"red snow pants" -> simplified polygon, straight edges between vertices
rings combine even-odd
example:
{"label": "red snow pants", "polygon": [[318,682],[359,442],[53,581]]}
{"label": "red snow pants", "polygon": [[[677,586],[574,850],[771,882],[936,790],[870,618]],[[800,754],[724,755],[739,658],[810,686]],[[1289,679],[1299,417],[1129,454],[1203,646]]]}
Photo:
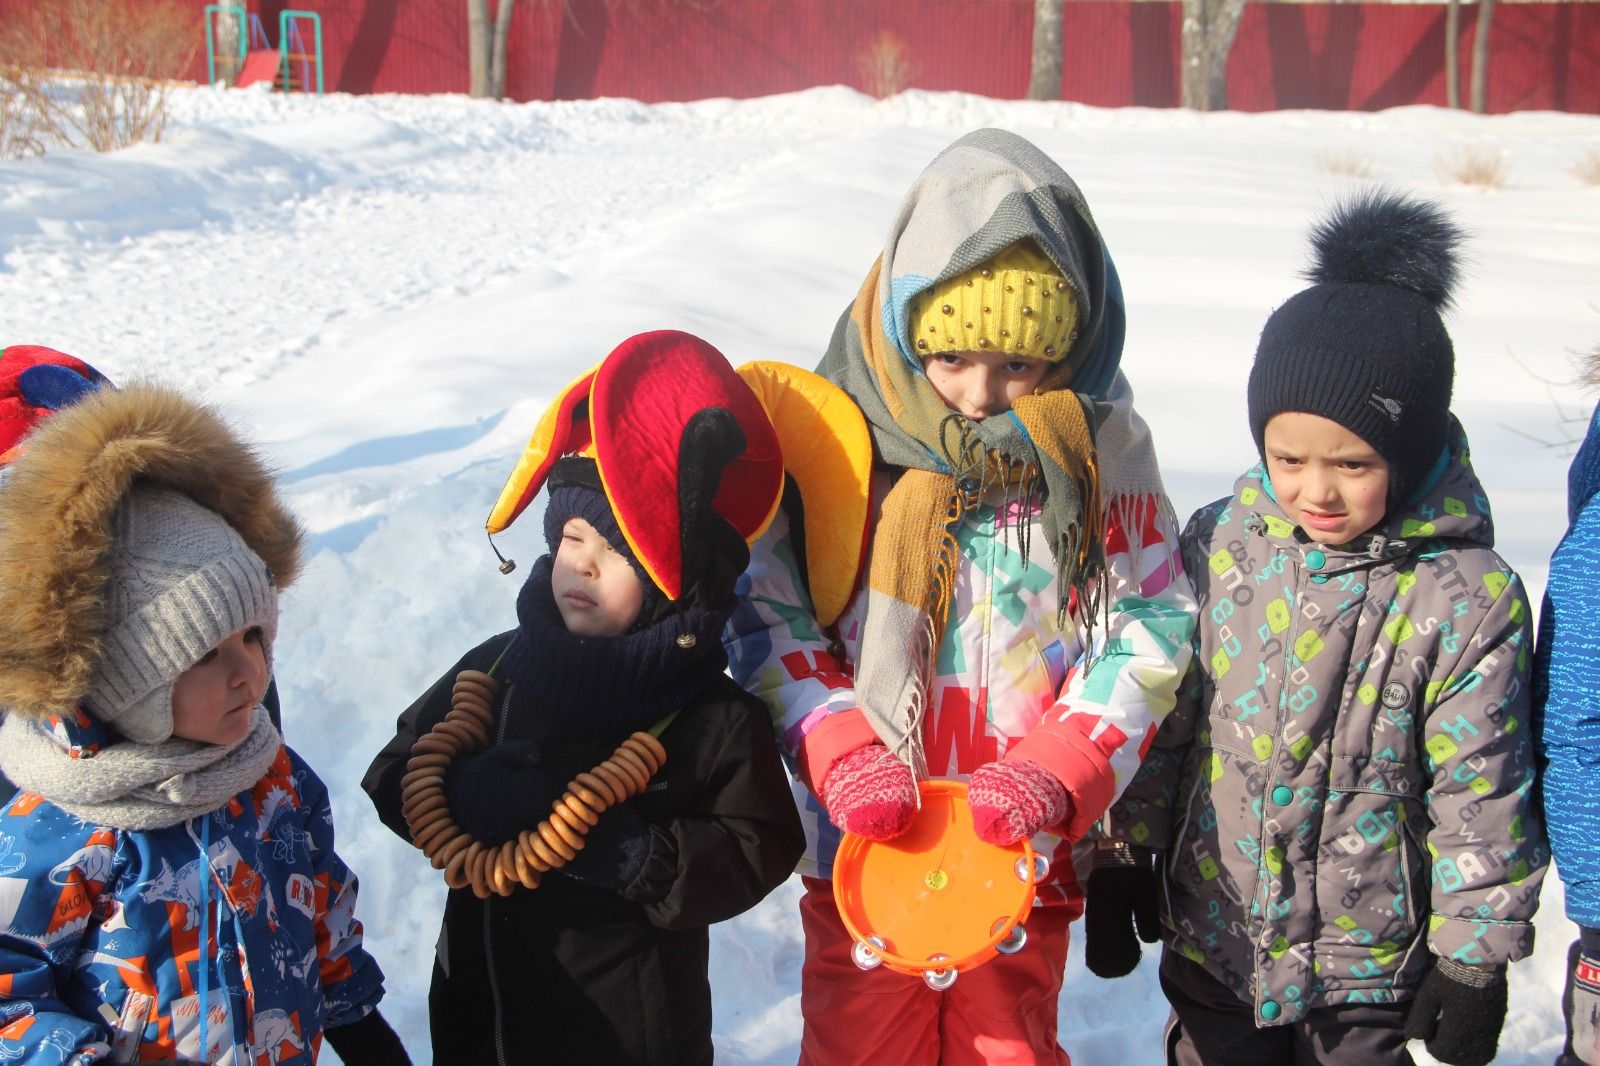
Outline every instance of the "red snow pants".
{"label": "red snow pants", "polygon": [[829,881],[806,877],[800,909],[806,947],[801,982],[804,1025],[799,1066],[978,1066],[1070,1066],[1070,1059],[1056,1042],[1058,1000],[1068,948],[1068,923],[1059,907],[1034,907],[1026,921],[1027,945],[1015,955],[1002,955],[960,975],[951,988],[941,993],[929,988],[922,979],[881,968],[862,972],[850,959],[852,942],[838,915]]}

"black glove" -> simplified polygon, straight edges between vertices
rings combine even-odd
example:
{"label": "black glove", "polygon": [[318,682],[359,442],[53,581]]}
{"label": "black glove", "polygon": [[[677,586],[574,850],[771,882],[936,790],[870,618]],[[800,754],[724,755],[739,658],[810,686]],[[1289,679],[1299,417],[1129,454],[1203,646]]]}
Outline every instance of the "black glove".
{"label": "black glove", "polygon": [[399,1038],[378,1010],[374,1009],[360,1020],[340,1027],[324,1030],[324,1037],[346,1066],[410,1066],[410,1060]]}
{"label": "black glove", "polygon": [[1441,1062],[1455,1066],[1485,1066],[1494,1058],[1507,1010],[1507,984],[1504,966],[1489,967],[1468,965],[1448,958],[1437,958],[1418,989],[1406,1020],[1405,1037],[1425,1040],[1427,1051]]}
{"label": "black glove", "polygon": [[1158,908],[1159,879],[1155,853],[1148,849],[1119,843],[1099,845],[1087,886],[1084,924],[1086,965],[1091,972],[1102,978],[1122,977],[1133,971],[1143,954],[1139,942],[1154,943],[1159,937]]}
{"label": "black glove", "polygon": [[[620,893],[629,888],[642,872],[653,846],[668,846],[671,840],[665,833],[654,830],[650,823],[625,805],[605,809],[585,836],[585,845],[573,860],[558,868],[561,873],[592,887]],[[649,899],[636,899],[637,902],[655,902]]]}
{"label": "black glove", "polygon": [[552,804],[566,788],[567,778],[542,765],[536,745],[521,741],[498,744],[479,754],[455,761],[446,775],[445,788],[452,818],[462,830],[487,845],[501,844],[537,824],[551,813]]}

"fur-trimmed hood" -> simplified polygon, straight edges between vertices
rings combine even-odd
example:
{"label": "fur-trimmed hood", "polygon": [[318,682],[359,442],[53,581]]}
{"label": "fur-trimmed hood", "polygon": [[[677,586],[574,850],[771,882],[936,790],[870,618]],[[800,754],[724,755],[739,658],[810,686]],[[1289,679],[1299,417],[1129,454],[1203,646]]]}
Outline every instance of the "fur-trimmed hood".
{"label": "fur-trimmed hood", "polygon": [[113,514],[130,487],[138,482],[172,488],[220,515],[265,562],[278,589],[286,588],[298,572],[301,530],[279,499],[268,467],[215,411],[164,386],[135,385],[119,390],[103,389],[51,417],[34,433],[0,489],[0,708],[39,717],[70,711],[83,699],[99,661]]}

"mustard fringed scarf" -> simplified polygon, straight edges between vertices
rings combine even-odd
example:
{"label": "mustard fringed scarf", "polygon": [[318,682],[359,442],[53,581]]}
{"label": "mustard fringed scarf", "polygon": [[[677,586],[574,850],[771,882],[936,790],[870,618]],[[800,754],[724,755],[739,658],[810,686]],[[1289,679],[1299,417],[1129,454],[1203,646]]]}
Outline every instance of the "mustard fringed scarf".
{"label": "mustard fringed scarf", "polygon": [[[868,566],[866,614],[855,681],[857,699],[878,736],[923,777],[922,724],[935,656],[949,619],[959,555],[956,534],[962,519],[992,489],[1043,500],[1043,529],[1057,564],[1060,611],[1073,602],[1083,625],[1095,617],[1104,575],[1105,507],[1094,423],[1112,422],[1119,457],[1118,493],[1162,492],[1147,431],[1130,409],[1102,402],[1115,385],[1127,390],[1118,373],[1123,325],[1121,301],[1114,271],[1076,186],[1060,167],[1023,139],[1000,130],[979,130],[948,147],[913,184],[885,247],[835,332],[818,372],[850,392],[869,422],[879,462],[899,471],[874,528]],[[1080,314],[1079,338],[1042,381],[1038,394],[1017,399],[1010,413],[973,422],[949,410],[929,383],[906,338],[907,305],[921,290],[969,270],[1021,239],[1030,239],[1054,261],[1074,290]]]}

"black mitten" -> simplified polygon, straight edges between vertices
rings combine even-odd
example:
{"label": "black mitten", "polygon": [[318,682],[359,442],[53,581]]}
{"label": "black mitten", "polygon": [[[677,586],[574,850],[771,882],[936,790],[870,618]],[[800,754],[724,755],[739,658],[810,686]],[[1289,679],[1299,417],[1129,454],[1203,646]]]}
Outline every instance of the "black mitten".
{"label": "black mitten", "polygon": [[346,1066],[410,1066],[410,1060],[399,1038],[378,1010],[374,1009],[360,1020],[340,1027],[324,1030],[324,1037]]}
{"label": "black mitten", "polygon": [[1430,1055],[1451,1066],[1485,1066],[1494,1058],[1507,1010],[1507,984],[1504,966],[1489,967],[1468,965],[1448,958],[1437,958],[1418,989],[1406,1020],[1405,1034],[1408,1039],[1423,1039]]}
{"label": "black mitten", "polygon": [[[592,887],[620,893],[631,886],[643,869],[657,835],[648,821],[638,815],[627,805],[608,808],[599,815],[598,823],[590,828],[585,837],[584,846],[573,860],[558,868],[561,873]],[[663,844],[669,839],[661,832]]]}
{"label": "black mitten", "polygon": [[446,775],[445,785],[450,814],[460,828],[487,845],[501,844],[550,815],[552,804],[564,791],[568,779],[541,765],[536,745],[526,742],[500,743],[479,754],[455,761]]}
{"label": "black mitten", "polygon": [[1118,843],[1099,847],[1086,889],[1085,932],[1085,961],[1089,970],[1101,978],[1117,978],[1132,972],[1143,954],[1139,941],[1154,943],[1159,937],[1158,910],[1159,879],[1155,853],[1147,849]]}

